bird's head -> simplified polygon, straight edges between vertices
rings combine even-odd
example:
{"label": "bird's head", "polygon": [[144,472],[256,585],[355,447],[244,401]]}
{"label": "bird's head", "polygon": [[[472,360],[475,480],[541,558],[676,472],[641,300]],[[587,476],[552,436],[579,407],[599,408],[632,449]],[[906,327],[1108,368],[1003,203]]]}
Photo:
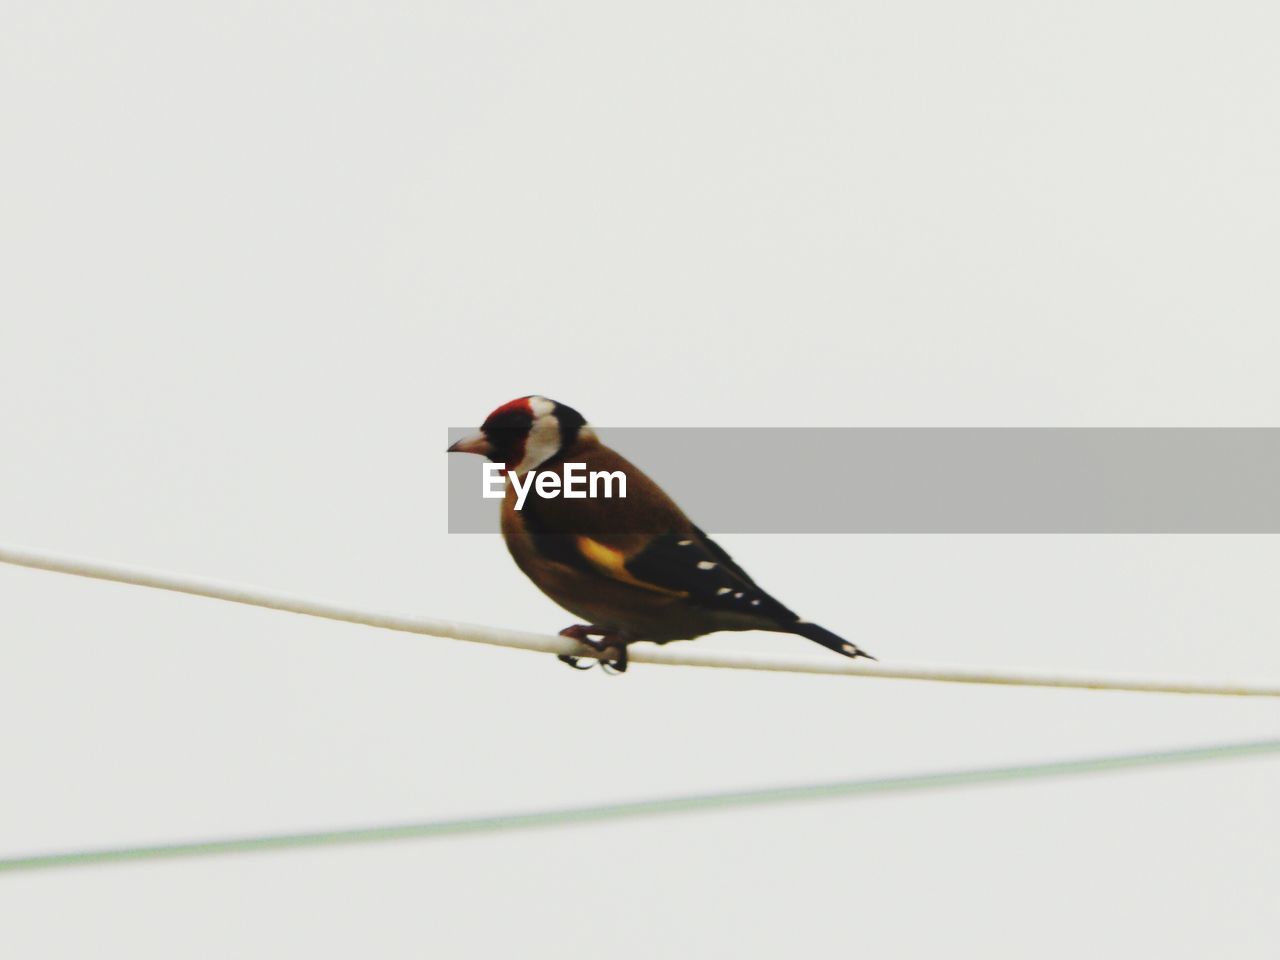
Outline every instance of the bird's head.
{"label": "bird's head", "polygon": [[583,417],[571,408],[541,396],[527,396],[505,403],[490,413],[477,433],[456,442],[448,448],[448,452],[476,453],[492,461],[505,464],[509,470],[522,475],[529,470],[536,468],[569,449],[579,439],[592,434]]}

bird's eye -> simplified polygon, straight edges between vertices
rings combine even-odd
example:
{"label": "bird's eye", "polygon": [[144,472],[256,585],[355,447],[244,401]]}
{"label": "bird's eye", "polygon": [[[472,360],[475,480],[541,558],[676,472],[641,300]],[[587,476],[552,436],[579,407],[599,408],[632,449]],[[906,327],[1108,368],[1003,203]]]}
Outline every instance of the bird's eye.
{"label": "bird's eye", "polygon": [[500,428],[496,429],[490,428],[484,431],[485,436],[496,449],[505,449],[522,442],[528,431]]}

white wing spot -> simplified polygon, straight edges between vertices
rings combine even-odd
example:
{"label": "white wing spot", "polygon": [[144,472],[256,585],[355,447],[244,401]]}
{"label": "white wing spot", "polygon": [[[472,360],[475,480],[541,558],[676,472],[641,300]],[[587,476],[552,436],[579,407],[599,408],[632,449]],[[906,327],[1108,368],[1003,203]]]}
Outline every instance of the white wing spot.
{"label": "white wing spot", "polygon": [[713,570],[717,565],[715,562],[710,561],[700,561],[697,565],[698,569],[704,570]]}
{"label": "white wing spot", "polygon": [[681,540],[677,542],[677,546],[689,546],[693,544],[692,540],[687,539],[685,540]]}
{"label": "white wing spot", "polygon": [[761,602],[760,599],[754,599],[750,602],[752,606],[759,606]]}
{"label": "white wing spot", "polygon": [[842,647],[843,651],[848,654],[853,655],[857,653],[857,649],[854,645],[849,643],[845,643]]}
{"label": "white wing spot", "polygon": [[738,592],[734,593],[734,599],[739,599],[743,598],[744,594],[743,592]]}
{"label": "white wing spot", "polygon": [[722,587],[717,590],[717,596],[727,594],[731,592],[730,588],[726,587]]}

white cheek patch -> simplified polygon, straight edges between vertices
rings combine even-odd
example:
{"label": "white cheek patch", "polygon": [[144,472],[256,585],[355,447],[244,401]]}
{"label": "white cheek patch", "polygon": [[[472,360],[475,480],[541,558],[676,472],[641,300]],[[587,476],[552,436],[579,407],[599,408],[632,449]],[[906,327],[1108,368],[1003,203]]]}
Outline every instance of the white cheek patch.
{"label": "white cheek patch", "polygon": [[537,401],[542,398],[534,398],[529,402],[536,416],[526,440],[523,460],[515,467],[516,474],[523,474],[545,462],[558,452],[562,442],[558,420],[549,410],[554,409],[549,401],[541,400],[548,407],[548,413],[538,414]]}

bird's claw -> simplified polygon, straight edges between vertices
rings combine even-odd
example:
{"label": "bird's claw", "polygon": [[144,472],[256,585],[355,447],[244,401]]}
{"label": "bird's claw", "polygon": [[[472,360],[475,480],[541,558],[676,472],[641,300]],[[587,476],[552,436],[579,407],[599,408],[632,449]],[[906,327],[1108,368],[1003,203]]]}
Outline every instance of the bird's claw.
{"label": "bird's claw", "polygon": [[[560,635],[576,640],[598,653],[602,653],[612,648],[617,649],[621,652],[615,660],[596,658],[602,670],[609,675],[616,675],[626,672],[628,661],[626,644],[619,642],[617,634],[594,627],[579,624],[560,630]],[[589,670],[592,665],[580,666],[581,657],[566,654],[557,656],[561,661],[567,663],[576,670]],[[593,638],[599,636],[599,640]]]}
{"label": "bird's claw", "polygon": [[598,661],[602,670],[606,675],[615,676],[625,673],[627,669],[627,659],[624,647],[623,653],[617,660],[603,660]]}

